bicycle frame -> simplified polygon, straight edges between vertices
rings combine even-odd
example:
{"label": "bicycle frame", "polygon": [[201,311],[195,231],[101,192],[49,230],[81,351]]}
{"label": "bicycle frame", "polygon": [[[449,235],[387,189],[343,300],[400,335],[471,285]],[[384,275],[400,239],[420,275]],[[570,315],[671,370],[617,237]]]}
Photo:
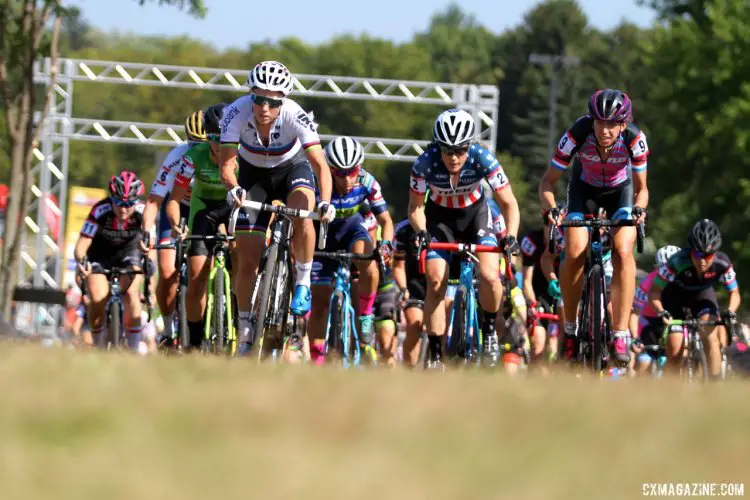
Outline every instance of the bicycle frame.
{"label": "bicycle frame", "polygon": [[[136,270],[113,267],[114,268],[92,271],[92,274],[103,274],[108,278],[110,291],[105,307],[105,317],[107,321],[107,329],[108,331],[112,308],[117,307],[119,312],[120,324],[119,332],[115,334],[117,338],[112,338],[113,344],[119,345],[127,341],[124,325],[124,303],[122,297],[123,291],[120,282],[120,276],[133,276],[145,273],[143,270]],[[105,347],[108,335],[103,331],[99,343],[99,347]],[[148,291],[148,283],[146,286]],[[147,299],[149,294],[146,294]]]}
{"label": "bicycle frame", "polygon": [[[223,274],[224,294],[224,298],[225,302],[224,306],[226,323],[225,327],[227,332],[226,341],[230,343],[229,354],[234,354],[237,346],[236,333],[233,323],[233,318],[231,302],[231,279],[230,274],[226,267],[225,242],[235,239],[231,237],[219,238],[215,239],[214,247],[212,252],[213,260],[208,279],[207,290],[207,300],[205,316],[205,330],[204,339],[210,343],[212,334],[211,330],[213,310],[215,299],[215,295],[214,291],[217,273]],[[219,335],[223,332],[214,332],[215,335]]]}
{"label": "bicycle frame", "polygon": [[[329,305],[328,317],[326,329],[325,346],[325,353],[328,354],[329,338],[332,322],[336,320],[332,316],[333,304],[338,293],[342,298],[343,316],[341,338],[342,361],[344,368],[348,368],[350,365],[359,366],[361,362],[361,350],[355,320],[356,314],[351,302],[351,280],[350,263],[342,260],[334,275],[334,290]],[[353,358],[349,359],[353,352]]]}

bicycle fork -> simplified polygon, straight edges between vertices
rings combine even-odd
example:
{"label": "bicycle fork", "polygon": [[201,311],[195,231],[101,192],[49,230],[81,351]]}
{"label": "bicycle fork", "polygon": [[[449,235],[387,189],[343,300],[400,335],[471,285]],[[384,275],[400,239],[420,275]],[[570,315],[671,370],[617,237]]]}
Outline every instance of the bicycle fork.
{"label": "bicycle fork", "polygon": [[[227,336],[226,339],[227,343],[231,343],[230,354],[234,354],[236,347],[235,328],[234,330],[231,302],[231,294],[230,275],[226,268],[222,263],[211,268],[207,286],[208,288],[205,321],[205,340],[211,341],[211,328],[215,297],[214,290],[217,272],[222,272],[224,276],[224,302],[223,307],[225,312]],[[222,335],[224,332],[214,332],[215,335]]]}

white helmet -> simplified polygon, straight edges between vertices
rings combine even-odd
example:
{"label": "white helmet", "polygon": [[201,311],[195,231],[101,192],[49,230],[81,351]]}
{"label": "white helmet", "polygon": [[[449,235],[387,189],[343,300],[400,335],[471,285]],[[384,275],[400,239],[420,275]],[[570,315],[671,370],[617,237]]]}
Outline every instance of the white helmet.
{"label": "white helmet", "polygon": [[675,254],[682,250],[678,247],[673,245],[667,245],[658,249],[655,260],[657,266],[663,265]]}
{"label": "white helmet", "polygon": [[361,144],[356,140],[350,137],[344,136],[337,137],[326,146],[325,151],[328,164],[337,169],[346,170],[352,169],[359,165],[361,165],[364,159],[364,150]]}
{"label": "white helmet", "polygon": [[251,69],[248,75],[245,85],[251,88],[256,87],[265,90],[282,92],[283,96],[288,96],[292,90],[293,86],[293,77],[289,70],[281,63],[274,61],[263,61]]}
{"label": "white helmet", "polygon": [[466,145],[474,139],[475,123],[471,115],[467,111],[456,109],[451,109],[443,112],[436,119],[433,132],[433,138],[437,143],[449,146],[459,146]]}

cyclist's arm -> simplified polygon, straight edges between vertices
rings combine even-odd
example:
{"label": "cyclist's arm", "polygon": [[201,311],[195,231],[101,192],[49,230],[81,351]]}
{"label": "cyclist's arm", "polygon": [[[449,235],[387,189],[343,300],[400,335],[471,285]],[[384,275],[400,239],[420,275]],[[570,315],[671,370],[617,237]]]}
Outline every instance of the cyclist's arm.
{"label": "cyclist's arm", "polygon": [[74,258],[76,261],[80,261],[87,255],[88,251],[92,244],[93,238],[87,236],[81,235],[78,240],[75,246],[74,251]]}
{"label": "cyclist's arm", "polygon": [[235,171],[238,153],[237,144],[222,144],[220,151],[220,178],[225,187],[229,190],[238,185],[238,183]]}
{"label": "cyclist's arm", "polygon": [[554,269],[554,262],[555,256],[550,252],[548,248],[545,248],[540,261],[540,267],[544,277],[550,282],[558,279],[558,278]]}
{"label": "cyclist's arm", "polygon": [[411,189],[410,194],[408,210],[408,216],[409,222],[413,229],[416,233],[426,230],[426,219],[425,212],[424,193],[418,193]]}
{"label": "cyclist's arm", "polygon": [[737,287],[730,291],[729,290],[728,305],[728,310],[732,312],[737,312],[741,304],[741,295],[738,287]]}
{"label": "cyclist's arm", "polygon": [[523,283],[522,290],[525,297],[529,304],[535,304],[537,300],[533,289],[532,282],[534,270],[534,266],[523,266]]}
{"label": "cyclist's arm", "polygon": [[564,171],[550,165],[540,180],[538,191],[539,195],[541,208],[544,210],[549,210],[555,208],[556,204],[554,193],[555,187]]}
{"label": "cyclist's arm", "polygon": [[174,227],[179,225],[181,216],[180,204],[187,190],[188,189],[181,185],[175,185],[173,190],[167,203],[166,210],[167,217],[171,226]]}
{"label": "cyclist's arm", "polygon": [[634,200],[633,205],[643,208],[647,208],[649,200],[649,193],[647,185],[647,170],[637,171],[634,169],[632,174],[634,191]]}
{"label": "cyclist's arm", "polygon": [[382,240],[393,242],[394,232],[394,227],[392,219],[390,213],[386,210],[375,216],[381,228],[381,236]]}
{"label": "cyclist's arm", "polygon": [[655,281],[654,282],[649,293],[649,301],[651,306],[657,314],[664,310],[664,308],[661,299],[662,286]]}
{"label": "cyclist's arm", "polygon": [[332,190],[332,180],[330,170],[325,158],[323,151],[319,144],[308,147],[305,151],[308,159],[312,166],[318,181],[318,188],[320,192],[320,200],[330,202]]}
{"label": "cyclist's arm", "polygon": [[146,201],[142,219],[142,229],[150,234],[155,234],[155,223],[160,204],[162,203],[163,197],[155,194],[150,194]]}
{"label": "cyclist's arm", "polygon": [[517,238],[520,221],[520,212],[517,201],[510,185],[509,184],[501,189],[494,191],[494,197],[501,209],[506,222],[507,234]]}
{"label": "cyclist's arm", "polygon": [[394,262],[393,269],[393,277],[398,287],[403,290],[407,287],[405,259],[401,258],[396,258]]}

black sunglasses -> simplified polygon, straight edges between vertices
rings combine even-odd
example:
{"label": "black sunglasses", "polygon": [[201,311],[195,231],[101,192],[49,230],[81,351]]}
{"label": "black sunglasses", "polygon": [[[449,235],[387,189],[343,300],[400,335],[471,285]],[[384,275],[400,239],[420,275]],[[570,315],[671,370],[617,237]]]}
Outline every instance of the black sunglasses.
{"label": "black sunglasses", "polygon": [[463,146],[461,147],[441,145],[439,147],[441,153],[448,155],[462,155],[468,152],[470,146]]}
{"label": "black sunglasses", "polygon": [[264,96],[256,94],[252,94],[252,99],[255,104],[259,106],[262,106],[267,103],[270,108],[274,109],[282,106],[283,102],[283,99],[278,99]]}

